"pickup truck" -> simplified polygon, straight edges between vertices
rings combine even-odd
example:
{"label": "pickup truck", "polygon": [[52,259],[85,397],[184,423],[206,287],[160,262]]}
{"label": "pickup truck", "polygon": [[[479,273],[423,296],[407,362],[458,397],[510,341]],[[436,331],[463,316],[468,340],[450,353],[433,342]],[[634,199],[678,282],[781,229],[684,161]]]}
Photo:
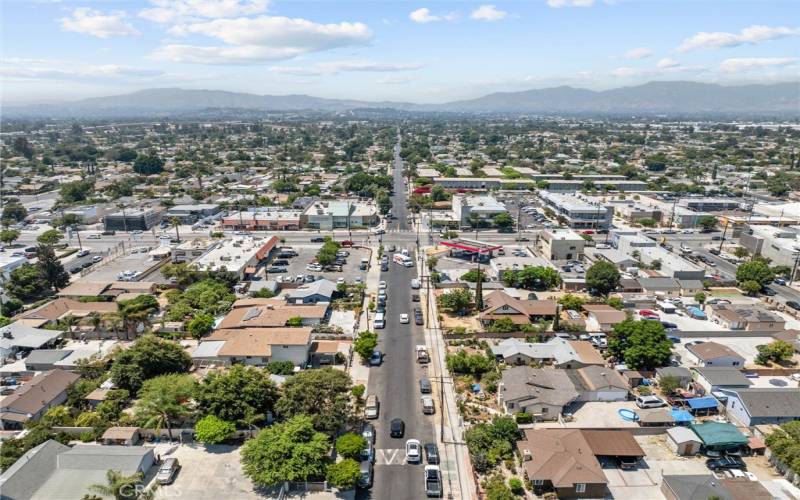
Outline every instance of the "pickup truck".
{"label": "pickup truck", "polygon": [[422,363],[426,363],[430,362],[430,358],[425,345],[416,345],[416,354],[417,362]]}
{"label": "pickup truck", "polygon": [[441,497],[442,493],[442,479],[439,467],[435,465],[427,465],[425,468],[425,489],[427,497]]}

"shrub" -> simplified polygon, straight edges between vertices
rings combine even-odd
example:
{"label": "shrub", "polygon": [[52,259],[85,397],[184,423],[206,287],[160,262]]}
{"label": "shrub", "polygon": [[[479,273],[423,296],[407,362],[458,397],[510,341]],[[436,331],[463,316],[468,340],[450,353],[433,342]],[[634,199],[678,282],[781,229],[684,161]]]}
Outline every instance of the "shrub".
{"label": "shrub", "polygon": [[515,414],[515,419],[518,425],[519,424],[529,424],[533,422],[533,415],[523,412],[519,412]]}
{"label": "shrub", "polygon": [[367,445],[367,441],[360,435],[353,433],[348,433],[339,437],[336,441],[336,449],[339,454],[346,458],[359,459],[361,453]]}
{"label": "shrub", "polygon": [[226,440],[230,435],[234,433],[236,429],[234,424],[223,420],[213,415],[207,415],[196,423],[195,428],[195,436],[197,440],[206,444],[219,444]]}
{"label": "shrub", "polygon": [[509,487],[513,493],[517,495],[521,495],[524,493],[524,489],[522,480],[517,477],[511,477],[508,481]]}

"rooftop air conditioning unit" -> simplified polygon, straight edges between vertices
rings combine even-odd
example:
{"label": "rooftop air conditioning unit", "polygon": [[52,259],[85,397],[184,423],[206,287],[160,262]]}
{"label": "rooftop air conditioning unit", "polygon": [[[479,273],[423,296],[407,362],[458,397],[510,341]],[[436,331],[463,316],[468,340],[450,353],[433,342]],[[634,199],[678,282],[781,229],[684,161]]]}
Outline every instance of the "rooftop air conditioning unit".
{"label": "rooftop air conditioning unit", "polygon": [[532,454],[530,450],[526,449],[524,449],[523,452],[523,461],[531,461],[532,459]]}

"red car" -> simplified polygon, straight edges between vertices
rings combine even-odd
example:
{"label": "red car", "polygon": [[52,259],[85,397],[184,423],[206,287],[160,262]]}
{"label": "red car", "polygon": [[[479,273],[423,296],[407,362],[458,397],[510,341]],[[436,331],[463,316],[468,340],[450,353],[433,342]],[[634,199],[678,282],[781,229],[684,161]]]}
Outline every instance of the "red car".
{"label": "red car", "polygon": [[658,319],[659,315],[655,312],[650,310],[642,310],[638,313],[641,317]]}
{"label": "red car", "polygon": [[353,246],[353,242],[349,240],[345,240],[339,243],[343,247],[351,247]]}
{"label": "red car", "polygon": [[589,235],[594,234],[594,231],[592,230],[585,230],[581,233],[584,234]]}

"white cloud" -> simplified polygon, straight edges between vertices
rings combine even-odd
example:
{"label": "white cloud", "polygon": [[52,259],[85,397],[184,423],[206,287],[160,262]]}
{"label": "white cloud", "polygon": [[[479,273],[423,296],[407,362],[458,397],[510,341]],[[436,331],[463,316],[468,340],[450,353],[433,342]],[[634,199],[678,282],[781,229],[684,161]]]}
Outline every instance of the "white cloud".
{"label": "white cloud", "polygon": [[594,4],[594,0],[547,0],[547,4],[551,7],[557,8],[566,7],[589,7]]}
{"label": "white cloud", "polygon": [[415,80],[413,77],[405,76],[395,75],[393,76],[388,76],[380,78],[374,81],[376,84],[387,85],[396,85],[409,83]]}
{"label": "white cloud", "polygon": [[759,69],[774,67],[780,67],[793,65],[798,62],[798,58],[786,58],[769,57],[765,58],[733,58],[725,59],[720,65],[721,71],[728,73],[735,73]]}
{"label": "white cloud", "polygon": [[40,60],[32,59],[12,58],[4,61],[0,67],[4,76],[8,78],[30,80],[126,80],[138,78],[149,78],[163,76],[164,72],[159,70],[128,66],[110,64],[104,65],[90,65],[78,63],[73,61],[57,60]]}
{"label": "white cloud", "polygon": [[480,6],[471,13],[470,17],[475,20],[485,21],[489,21],[489,22],[501,20],[507,17],[508,13],[504,11],[497,9],[495,5],[486,4]]}
{"label": "white cloud", "polygon": [[693,50],[732,47],[748,44],[754,44],[777,39],[794,36],[800,36],[800,28],[778,27],[772,27],[761,25],[754,25],[743,29],[740,33],[720,32],[700,32],[689,38],[685,39],[677,49],[680,52],[687,52]]}
{"label": "white cloud", "polygon": [[268,6],[268,0],[149,0],[153,7],[139,11],[139,16],[157,23],[164,24],[178,22],[187,22],[193,20],[227,18],[265,13]]}
{"label": "white cloud", "polygon": [[662,69],[674,68],[680,66],[679,62],[671,58],[661,58],[657,64],[657,68]]}
{"label": "white cloud", "polygon": [[319,63],[309,67],[289,66],[279,66],[271,67],[270,71],[278,73],[296,75],[331,75],[343,72],[394,72],[414,70],[421,68],[423,66],[418,63],[392,63],[368,61],[350,60],[345,60],[341,61],[334,61]]}
{"label": "white cloud", "polygon": [[643,76],[649,70],[641,68],[623,67],[619,67],[611,71],[611,75],[616,77],[625,78],[636,76]]}
{"label": "white cloud", "polygon": [[625,52],[624,56],[626,59],[637,60],[646,58],[651,56],[652,52],[649,48],[643,47],[638,47],[629,50]]}
{"label": "white cloud", "polygon": [[414,22],[419,23],[428,23],[442,21],[452,21],[458,18],[458,14],[454,12],[440,15],[433,15],[428,8],[421,8],[414,11],[409,14],[409,19]]}
{"label": "white cloud", "polygon": [[126,14],[123,12],[117,12],[105,14],[97,10],[84,7],[74,9],[70,17],[65,17],[60,19],[62,29],[67,31],[86,34],[101,38],[107,38],[117,36],[128,36],[141,34],[131,24],[124,21]]}
{"label": "white cloud", "polygon": [[229,46],[201,46],[182,44],[172,44],[161,47],[151,54],[152,58],[165,61],[216,64],[236,64],[285,59],[291,58],[303,54],[368,43],[372,37],[372,32],[366,24],[343,22],[336,24],[321,24],[303,19],[272,16],[262,16],[254,18],[219,19],[211,21],[180,26],[180,31],[184,34],[200,34],[226,42]]}

